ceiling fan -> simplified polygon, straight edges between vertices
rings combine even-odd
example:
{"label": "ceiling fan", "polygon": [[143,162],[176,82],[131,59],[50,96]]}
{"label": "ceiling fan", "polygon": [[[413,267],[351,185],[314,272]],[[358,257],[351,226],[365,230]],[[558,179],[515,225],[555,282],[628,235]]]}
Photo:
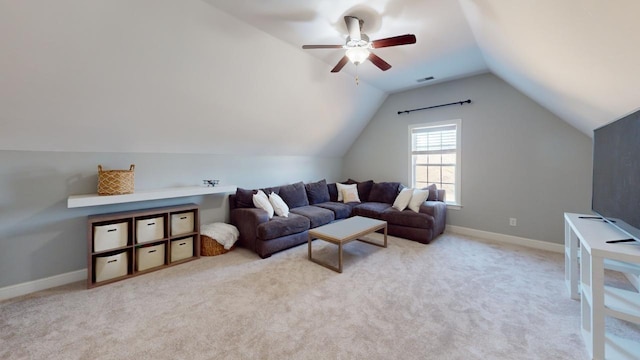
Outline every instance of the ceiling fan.
{"label": "ceiling fan", "polygon": [[302,49],[326,49],[341,48],[346,49],[345,54],[331,71],[334,73],[339,72],[349,60],[356,66],[368,59],[376,66],[384,71],[390,69],[391,65],[369,50],[374,49],[402,45],[412,44],[416,43],[416,38],[414,34],[409,34],[370,41],[368,36],[361,32],[364,21],[354,16],[345,16],[344,19],[349,33],[347,37],[344,45],[303,45]]}

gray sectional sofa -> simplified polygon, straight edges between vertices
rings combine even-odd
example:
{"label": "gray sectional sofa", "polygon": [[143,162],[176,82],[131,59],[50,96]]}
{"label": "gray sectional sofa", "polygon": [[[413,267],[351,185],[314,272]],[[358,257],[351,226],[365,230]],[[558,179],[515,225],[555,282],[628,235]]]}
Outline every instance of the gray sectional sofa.
{"label": "gray sectional sofa", "polygon": [[338,193],[336,183],[327,184],[325,180],[304,184],[303,182],[262,189],[267,195],[273,192],[279,195],[289,208],[290,212],[288,217],[273,216],[270,220],[265,210],[253,206],[253,195],[259,190],[238,188],[235,194],[230,195],[229,200],[231,223],[239,229],[240,234],[238,245],[255,251],[260,257],[265,258],[279,251],[299,245],[308,241],[308,230],[326,224],[353,216],[363,216],[386,221],[388,225],[388,234],[427,244],[444,231],[446,220],[445,190],[437,189],[434,184],[429,187],[429,197],[421,205],[418,213],[408,209],[400,211],[391,206],[404,186],[397,182],[384,182],[376,183],[372,181],[358,182],[350,179],[343,184],[356,184],[361,202],[338,202]]}

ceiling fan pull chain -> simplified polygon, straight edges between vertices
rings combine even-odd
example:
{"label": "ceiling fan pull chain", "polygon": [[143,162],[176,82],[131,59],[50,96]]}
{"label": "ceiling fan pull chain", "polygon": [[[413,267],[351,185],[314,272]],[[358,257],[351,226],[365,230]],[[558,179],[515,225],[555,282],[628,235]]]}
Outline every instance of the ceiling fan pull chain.
{"label": "ceiling fan pull chain", "polygon": [[356,65],[356,75],[355,80],[357,87],[359,84],[358,68],[358,65]]}

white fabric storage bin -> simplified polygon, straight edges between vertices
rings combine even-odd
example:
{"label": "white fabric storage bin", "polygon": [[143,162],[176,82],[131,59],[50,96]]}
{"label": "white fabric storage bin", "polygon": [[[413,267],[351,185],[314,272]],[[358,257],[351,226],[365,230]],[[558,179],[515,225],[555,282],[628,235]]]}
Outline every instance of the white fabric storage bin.
{"label": "white fabric storage bin", "polygon": [[146,242],[151,241],[163,239],[165,237],[164,230],[164,217],[159,217],[147,219],[136,220],[136,243]]}
{"label": "white fabric storage bin", "polygon": [[128,271],[128,255],[126,251],[124,251],[118,254],[109,256],[97,256],[95,259],[95,270],[96,282],[99,282],[127,275]]}
{"label": "white fabric storage bin", "polygon": [[159,266],[164,265],[165,259],[165,244],[158,244],[158,245],[142,247],[136,249],[136,267],[137,271],[141,271],[155,267]]}
{"label": "white fabric storage bin", "polygon": [[93,226],[93,251],[96,252],[127,246],[128,232],[128,222],[121,222],[119,223]]}
{"label": "white fabric storage bin", "polygon": [[171,262],[173,262],[192,257],[193,255],[193,237],[190,237],[171,241]]}
{"label": "white fabric storage bin", "polygon": [[172,236],[194,232],[194,212],[187,212],[183,213],[171,214],[171,234]]}

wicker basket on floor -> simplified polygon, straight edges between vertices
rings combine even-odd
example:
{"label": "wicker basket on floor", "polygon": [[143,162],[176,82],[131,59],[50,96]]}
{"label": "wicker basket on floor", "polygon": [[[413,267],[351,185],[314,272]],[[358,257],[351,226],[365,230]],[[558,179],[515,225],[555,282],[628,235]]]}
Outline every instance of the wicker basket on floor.
{"label": "wicker basket on floor", "polygon": [[223,245],[219,244],[216,240],[210,237],[205,235],[201,235],[201,256],[214,256],[226,253],[231,250],[226,250]]}

